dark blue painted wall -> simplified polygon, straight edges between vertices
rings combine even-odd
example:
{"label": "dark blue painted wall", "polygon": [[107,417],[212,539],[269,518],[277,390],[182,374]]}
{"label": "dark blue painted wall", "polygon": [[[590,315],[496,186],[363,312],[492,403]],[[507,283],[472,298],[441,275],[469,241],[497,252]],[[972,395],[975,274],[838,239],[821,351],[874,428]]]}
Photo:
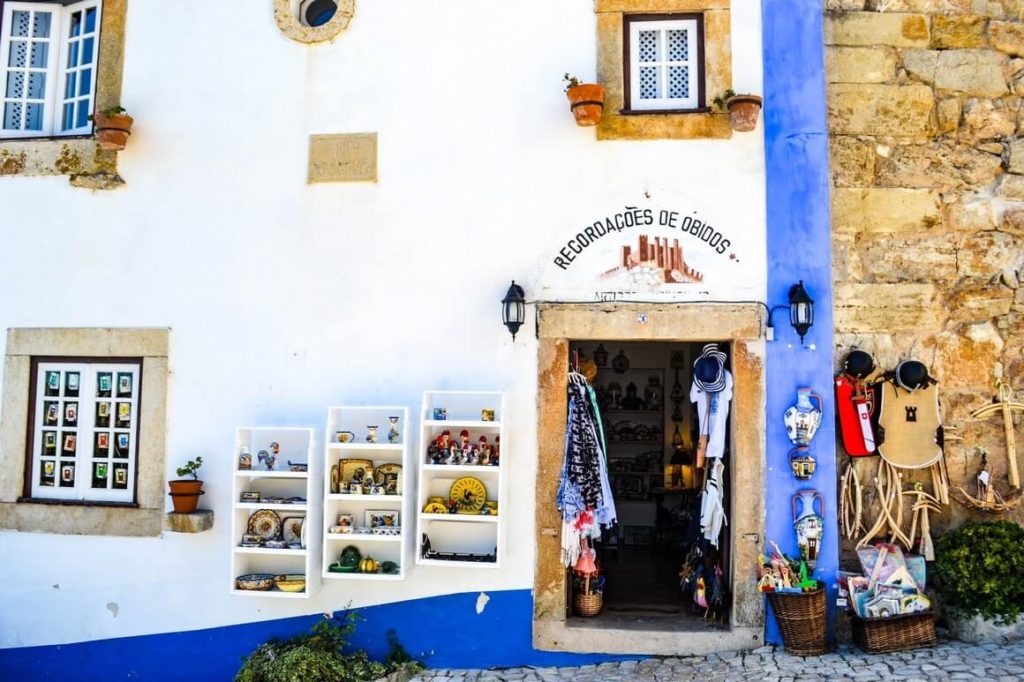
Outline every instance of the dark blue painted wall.
{"label": "dark blue painted wall", "polygon": [[[284,638],[307,630],[321,615],[314,615],[203,630],[88,642],[61,646],[49,646],[0,650],[0,682],[58,681],[62,682],[131,680],[169,682],[219,682],[233,679],[243,657],[272,636]],[[406,650],[430,667],[482,668],[529,665],[542,666],[580,665],[610,660],[625,660],[629,657],[564,654],[537,651],[532,648],[532,592],[528,590],[489,592],[489,601],[481,614],[476,614],[477,592],[434,597],[358,609],[362,617],[352,644],[368,651],[377,659],[387,654],[386,632],[393,627]]]}
{"label": "dark blue painted wall", "polygon": [[[764,108],[767,178],[768,304],[786,304],[789,287],[801,279],[815,302],[815,322],[803,346],[788,321],[788,309],[776,315],[776,341],[767,343],[766,373],[767,397],[767,470],[766,483],[767,535],[788,553],[797,551],[789,499],[796,490],[813,487],[824,495],[826,529],[816,575],[830,586],[830,610],[834,601],[834,584],[838,561],[835,441],[832,390],[832,349],[833,339],[828,176],[828,143],[825,92],[822,5],[820,0],[763,0]],[[825,399],[825,412],[821,428],[811,445],[818,462],[813,480],[802,484],[790,474],[787,455],[790,447],[782,419],[786,409],[796,401],[796,387],[810,386]],[[771,619],[766,628],[766,640],[780,644],[781,635]]]}

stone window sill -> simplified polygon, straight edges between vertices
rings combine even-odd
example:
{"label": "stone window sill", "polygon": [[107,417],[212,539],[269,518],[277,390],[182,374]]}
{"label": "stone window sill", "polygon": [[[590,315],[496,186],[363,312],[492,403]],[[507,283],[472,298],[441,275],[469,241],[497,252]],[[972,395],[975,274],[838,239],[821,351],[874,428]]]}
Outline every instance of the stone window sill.
{"label": "stone window sill", "polygon": [[648,112],[624,111],[619,113],[605,113],[597,129],[597,140],[703,139],[730,139],[733,133],[728,112]]}
{"label": "stone window sill", "polygon": [[25,532],[39,532],[66,535],[157,537],[162,533],[163,510],[140,508],[132,506],[65,504],[54,504],[50,501],[33,500],[19,503],[0,502],[0,528]]}
{"label": "stone window sill", "polygon": [[125,184],[117,172],[117,153],[101,150],[92,136],[0,139],[0,176],[69,176],[72,186],[94,189],[114,189]]}

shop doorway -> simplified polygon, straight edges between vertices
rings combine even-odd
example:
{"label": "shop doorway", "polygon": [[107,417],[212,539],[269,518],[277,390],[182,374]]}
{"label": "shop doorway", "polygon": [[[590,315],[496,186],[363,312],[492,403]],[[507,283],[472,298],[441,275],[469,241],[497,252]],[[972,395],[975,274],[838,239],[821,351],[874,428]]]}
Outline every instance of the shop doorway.
{"label": "shop doorway", "polygon": [[[620,654],[695,655],[757,647],[763,640],[764,607],[756,588],[756,560],[764,541],[765,414],[763,312],[760,306],[745,304],[677,304],[601,303],[593,304],[538,304],[536,532],[533,645],[542,650]],[[617,445],[607,444],[613,459],[629,460],[630,471],[616,471],[616,500],[622,505],[615,537],[616,550],[606,552],[608,607],[598,618],[572,617],[572,577],[561,561],[561,517],[555,505],[565,446],[568,378],[573,348],[592,356],[601,343],[609,354],[607,365],[615,375],[613,363],[622,349],[632,368],[660,368],[657,381],[663,391],[660,434],[656,440],[661,458],[644,456],[655,449],[633,444],[635,455],[613,452]],[[671,444],[677,422],[684,448],[693,447],[695,417],[689,398],[689,373],[695,353],[707,342],[720,343],[735,381],[726,439],[729,450],[724,503],[729,524],[721,535],[720,560],[728,596],[714,628],[702,620],[703,609],[693,614],[688,595],[680,591],[678,574],[686,546],[679,536],[687,522],[682,490],[671,498],[664,489],[665,466],[685,465],[686,452],[678,458]],[[676,376],[671,357],[677,351],[683,354],[679,379],[685,393],[683,420],[673,421],[671,393]],[[607,420],[616,437],[645,434],[639,419],[612,412]],[[640,371],[621,384],[620,408],[630,382],[636,385],[636,400],[645,400],[651,374]],[[687,469],[674,472],[684,480],[669,481],[669,487],[693,490],[700,484],[686,480]],[[654,481],[659,467],[663,493]],[[629,406],[647,406],[631,400]]]}
{"label": "shop doorway", "polygon": [[[597,371],[593,381],[608,462],[608,476],[619,521],[595,543],[603,608],[598,616],[583,619],[572,610],[576,594],[585,590],[578,577],[568,579],[567,618],[581,627],[608,626],[686,630],[726,627],[728,620],[730,526],[726,523],[710,540],[701,529],[701,490],[711,467],[695,468],[702,419],[693,398],[693,366],[706,344],[698,343],[595,341],[572,341],[568,347],[572,364],[593,361]],[[723,516],[730,517],[728,472],[731,456],[728,420],[713,451],[723,460]],[[728,391],[722,393],[722,413],[728,419],[733,384],[728,359],[729,342],[718,342],[713,345],[724,352],[724,369],[729,377]]]}

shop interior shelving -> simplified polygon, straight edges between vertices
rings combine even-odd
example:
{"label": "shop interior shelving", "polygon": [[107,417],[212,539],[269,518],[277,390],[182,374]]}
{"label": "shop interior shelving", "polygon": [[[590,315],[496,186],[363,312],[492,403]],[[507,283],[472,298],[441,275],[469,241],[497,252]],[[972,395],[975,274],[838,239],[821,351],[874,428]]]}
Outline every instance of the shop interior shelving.
{"label": "shop interior shelving", "polygon": [[[411,500],[414,488],[410,443],[413,439],[408,407],[330,407],[327,412],[326,441],[324,452],[322,577],[333,580],[401,580],[405,578],[408,538],[413,527]],[[398,494],[363,494],[332,490],[332,468],[344,459],[370,459],[374,468],[387,464],[401,464],[403,469],[398,482]],[[398,564],[398,572],[393,574],[356,572],[346,573],[331,572],[328,567],[339,560],[342,550],[351,545],[358,549],[362,558],[372,558],[379,564],[389,560]],[[401,533],[393,535],[371,533],[365,516],[371,511],[398,511]],[[331,528],[338,525],[338,514],[352,514],[353,532],[332,533]],[[396,443],[389,442],[390,417],[399,417],[396,429],[400,433]],[[366,441],[370,426],[377,426],[377,441],[373,443]],[[352,441],[343,443],[339,441],[338,432],[352,433]]]}
{"label": "shop interior shelving", "polygon": [[[317,554],[319,532],[315,522],[319,520],[317,501],[312,483],[314,475],[314,430],[309,428],[269,427],[239,427],[236,432],[233,468],[231,533],[232,551],[231,590],[233,594],[250,597],[307,598],[319,583],[312,558]],[[261,547],[241,547],[242,536],[246,533],[250,516],[260,509],[271,509],[283,520],[292,517],[304,517],[303,532],[304,547],[300,549],[276,549]],[[274,587],[268,591],[239,590],[235,581],[238,576],[252,573],[285,574],[306,576],[306,589],[301,592],[283,592]],[[259,492],[262,497],[305,498],[305,504],[254,502],[240,502],[242,492]],[[272,471],[267,469],[266,464],[257,459],[261,449],[270,452],[273,441],[281,446]],[[245,447],[252,455],[252,470],[239,470],[239,456]],[[294,463],[307,463],[307,472],[289,471],[289,460]]]}
{"label": "shop interior shelving", "polygon": [[[505,415],[504,393],[498,392],[443,391],[426,391],[423,395],[421,421],[421,436],[416,454],[418,470],[416,560],[418,565],[472,568],[499,568],[503,553],[505,506],[505,475],[508,447],[503,426]],[[428,457],[428,448],[447,429],[453,441],[458,441],[462,430],[468,431],[471,443],[478,444],[480,436],[485,436],[492,447],[500,437],[501,453],[499,466],[472,464],[433,464]],[[494,515],[423,513],[429,498],[449,499],[450,489],[457,479],[468,476],[482,481],[487,491],[487,500],[497,501],[498,513]],[[431,549],[438,552],[483,555],[494,555],[494,561],[466,561],[423,557],[423,537],[429,537]],[[492,409],[494,421],[483,421],[481,412]],[[434,419],[437,408],[447,410],[446,419]]]}

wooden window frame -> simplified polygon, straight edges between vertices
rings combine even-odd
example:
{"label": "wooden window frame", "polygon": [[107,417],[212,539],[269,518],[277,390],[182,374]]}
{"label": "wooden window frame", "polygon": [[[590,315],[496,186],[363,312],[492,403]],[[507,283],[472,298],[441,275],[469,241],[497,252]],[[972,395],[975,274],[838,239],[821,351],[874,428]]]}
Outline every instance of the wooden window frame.
{"label": "wooden window frame", "polygon": [[[28,415],[26,427],[26,443],[23,494],[17,501],[35,503],[74,506],[123,507],[138,508],[138,484],[140,465],[139,458],[140,426],[142,410],[144,357],[62,356],[32,356],[30,363]],[[129,460],[132,472],[131,501],[102,500],[94,499],[33,497],[33,482],[35,469],[36,409],[40,398],[38,392],[40,364],[135,365],[136,394],[134,411],[129,429],[132,440],[132,453]],[[84,414],[83,403],[87,402],[90,413],[94,413],[97,395],[83,396],[79,395],[79,415]],[[81,460],[91,463],[91,458],[82,458],[80,449],[76,454],[76,471]],[[92,432],[88,441],[82,441],[79,433],[80,442],[88,442],[88,453],[92,451]],[[116,399],[112,393],[110,402],[114,403]],[[82,471],[89,471],[87,466]]]}
{"label": "wooden window frame", "polygon": [[[651,115],[705,113],[711,111],[706,102],[706,79],[704,13],[644,14],[624,14],[622,32],[623,56],[622,66],[623,72],[623,100],[624,108],[618,112],[623,115]],[[697,28],[696,45],[697,53],[696,57],[697,79],[697,107],[690,109],[638,109],[632,108],[631,72],[632,68],[631,39],[631,24],[635,22],[649,22],[680,21],[682,20],[695,20]]]}

